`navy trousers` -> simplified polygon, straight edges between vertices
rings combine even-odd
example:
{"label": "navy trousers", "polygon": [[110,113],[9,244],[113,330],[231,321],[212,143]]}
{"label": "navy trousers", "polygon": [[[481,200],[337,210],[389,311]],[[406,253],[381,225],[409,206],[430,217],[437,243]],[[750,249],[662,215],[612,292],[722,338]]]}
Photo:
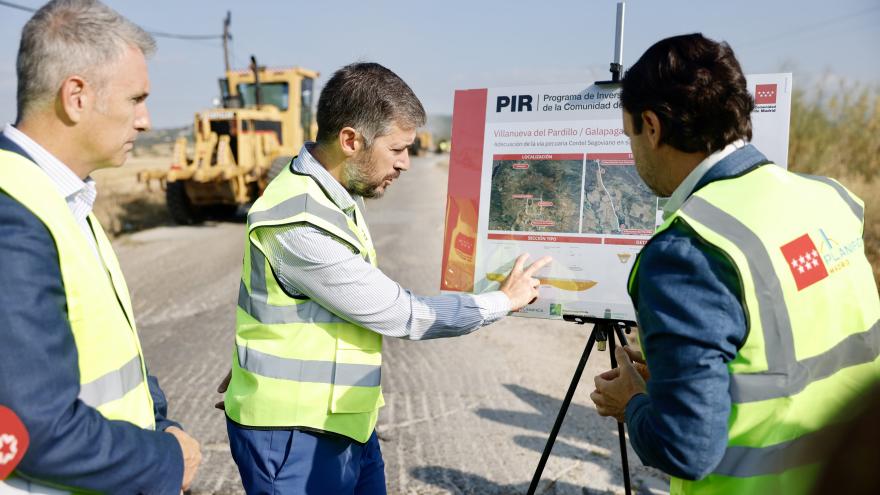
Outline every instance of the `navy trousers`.
{"label": "navy trousers", "polygon": [[244,428],[227,419],[227,429],[233,458],[238,467],[247,495],[311,494],[318,495],[386,495],[384,465],[378,439],[374,431],[365,445],[337,435],[315,433],[299,430],[257,430]]}

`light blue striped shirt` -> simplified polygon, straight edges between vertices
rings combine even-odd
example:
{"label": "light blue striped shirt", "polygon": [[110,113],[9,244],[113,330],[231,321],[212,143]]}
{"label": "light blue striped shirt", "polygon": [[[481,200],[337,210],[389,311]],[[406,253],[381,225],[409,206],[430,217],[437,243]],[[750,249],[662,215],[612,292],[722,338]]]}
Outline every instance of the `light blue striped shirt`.
{"label": "light blue striped shirt", "polygon": [[99,257],[96,241],[89,225],[87,218],[93,209],[97,194],[95,182],[90,176],[83,181],[66,165],[35,141],[17,129],[11,124],[6,124],[2,132],[10,140],[23,149],[48,176],[66,202],[80,228],[93,249],[95,255]]}
{"label": "light blue striped shirt", "polygon": [[[416,295],[404,288],[325,232],[305,223],[290,226],[266,227],[257,230],[256,235],[265,249],[267,257],[274,273],[287,291],[294,294],[303,294],[340,317],[383,335],[418,340],[464,335],[504,317],[510,310],[510,301],[503,292],[497,291],[478,295],[464,294],[448,294],[426,297]],[[358,195],[354,197],[309,153],[314,143],[306,143],[293,163],[293,170],[312,176],[327,192],[331,200],[353,219],[356,202],[363,211],[363,200]]]}

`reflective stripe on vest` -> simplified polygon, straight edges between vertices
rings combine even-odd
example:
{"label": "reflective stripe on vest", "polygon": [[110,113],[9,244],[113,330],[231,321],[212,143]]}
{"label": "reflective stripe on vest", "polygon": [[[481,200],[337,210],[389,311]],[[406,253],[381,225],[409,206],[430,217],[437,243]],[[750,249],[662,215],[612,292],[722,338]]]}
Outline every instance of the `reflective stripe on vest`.
{"label": "reflective stripe on vest", "polygon": [[347,217],[343,212],[329,208],[311,199],[308,194],[300,194],[284,201],[267,210],[250,213],[248,216],[248,225],[254,225],[260,223],[280,221],[292,217],[301,212],[307,212],[315,216],[323,219],[334,225],[341,231],[347,231],[349,228]]}
{"label": "reflective stripe on vest", "polygon": [[817,431],[811,432],[794,439],[769,446],[763,447],[728,446],[722,459],[714,470],[714,474],[742,478],[778,474],[793,468],[821,461],[822,457],[829,445],[833,445],[841,432],[845,431],[846,424],[831,424]]}
{"label": "reflective stripe on vest", "polygon": [[[80,389],[78,398],[108,419],[126,421],[145,429],[155,429],[153,405],[132,313],[128,290],[111,245],[97,219],[90,213],[88,220],[95,238],[99,256],[94,256],[94,251],[56,187],[38,166],[20,155],[0,150],[0,189],[29,210],[44,224],[53,239],[58,255],[59,267],[65,292],[67,315],[77,352]],[[27,481],[30,490],[37,486],[36,481]]]}
{"label": "reflective stripe on vest", "polygon": [[302,382],[323,383],[351,386],[374,387],[379,386],[381,381],[381,366],[341,363],[330,361],[302,360],[278,357],[241,346],[237,346],[239,363],[242,368],[262,376]]}
{"label": "reflective stripe on vest", "polygon": [[838,193],[843,200],[852,210],[855,216],[862,222],[864,222],[864,207],[853,199],[852,197],[842,185],[836,181],[827,177],[804,174],[796,174],[802,177],[821,182],[830,186]]}
{"label": "reflective stripe on vest", "polygon": [[110,372],[90,382],[81,385],[78,398],[88,405],[97,408],[103,404],[115,401],[120,399],[143,383],[143,375],[141,367],[141,360],[139,356],[135,357],[118,369]]}
{"label": "reflective stripe on vest", "polygon": [[[827,178],[793,175],[773,165],[765,165],[736,178],[713,182],[694,194],[658,230],[658,234],[677,221],[684,221],[704,241],[726,254],[738,272],[743,289],[743,306],[750,329],[733,362],[729,363],[731,410],[728,445],[721,461],[707,478],[694,482],[672,478],[671,493],[749,493],[773,491],[796,494],[807,490],[825,443],[837,434],[846,420],[846,410],[839,410],[859,388],[880,377],[880,304],[870,265],[865,258],[861,238],[864,210],[862,204],[837,182]],[[797,240],[812,246],[816,267],[822,262],[822,276],[805,285],[797,282],[797,260],[785,252]],[[639,258],[631,274],[629,289],[635,298]],[[844,251],[832,251],[834,243],[849,242]],[[750,190],[762,192],[752,200],[742,200]],[[811,234],[825,243],[813,242]]]}
{"label": "reflective stripe on vest", "polygon": [[[763,296],[758,315],[763,326],[765,350],[769,367],[767,371],[747,374],[734,374],[731,378],[730,392],[733,403],[744,403],[788,396],[801,391],[811,382],[825,378],[842,368],[875,360],[880,345],[880,327],[876,323],[866,332],[850,335],[834,347],[819,355],[799,361],[795,358],[793,334],[788,312],[779,279],[769,259],[769,255],[757,235],[736,218],[714,206],[699,196],[692,196],[682,208],[682,212],[701,223],[713,226],[713,230],[734,242],[746,255],[756,291]],[[831,181],[839,193],[847,199],[846,204],[858,206],[836,182]],[[863,222],[863,209],[852,209],[859,219]]]}
{"label": "reflective stripe on vest", "polygon": [[[381,366],[338,363],[331,361],[319,361],[282,358],[237,345],[239,363],[241,367],[262,376],[298,381],[356,386],[379,386],[381,379]],[[274,306],[267,303],[267,287],[265,269],[265,255],[250,243],[251,267],[251,288],[249,294],[246,285],[241,281],[239,295],[239,307],[264,324],[310,323],[348,323],[344,320],[313,301],[304,300],[292,306]],[[307,201],[302,201],[302,196],[298,196],[282,204],[284,208],[274,208],[274,215],[264,215],[262,211],[253,215],[261,221],[280,219],[276,216],[281,210],[291,216],[297,212],[289,209],[292,204],[305,205]],[[327,208],[323,213],[333,212]]]}
{"label": "reflective stripe on vest", "polygon": [[247,244],[238,301],[237,326],[232,378],[225,399],[227,415],[235,422],[253,427],[307,427],[341,434],[365,443],[374,429],[379,407],[384,404],[381,394],[381,336],[347,321],[304,296],[293,297],[286,293],[270,269],[263,249],[255,232],[260,228],[299,224],[307,224],[325,232],[375,266],[375,251],[359,208],[355,206],[354,221],[338,208],[311,177],[297,174],[288,169],[272,182],[248,215]]}
{"label": "reflective stripe on vest", "polygon": [[240,282],[238,302],[239,307],[262,323],[268,324],[299,323],[328,323],[345,321],[318,304],[309,300],[293,306],[275,306],[267,304],[265,296],[255,296],[253,292],[249,295],[244,282]]}

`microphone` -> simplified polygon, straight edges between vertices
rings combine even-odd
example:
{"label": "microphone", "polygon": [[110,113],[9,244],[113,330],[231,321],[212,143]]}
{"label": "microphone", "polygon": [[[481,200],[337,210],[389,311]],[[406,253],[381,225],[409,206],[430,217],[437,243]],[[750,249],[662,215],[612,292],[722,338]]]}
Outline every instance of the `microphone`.
{"label": "microphone", "polygon": [[6,479],[12,472],[22,459],[29,444],[29,435],[24,425],[18,416],[10,409],[4,406],[0,405],[0,480]]}

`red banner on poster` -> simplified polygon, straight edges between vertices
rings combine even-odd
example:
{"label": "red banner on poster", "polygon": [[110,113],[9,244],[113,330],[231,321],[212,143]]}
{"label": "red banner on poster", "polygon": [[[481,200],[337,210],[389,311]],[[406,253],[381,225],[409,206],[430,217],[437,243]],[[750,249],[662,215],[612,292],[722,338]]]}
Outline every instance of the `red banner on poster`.
{"label": "red banner on poster", "polygon": [[557,242],[562,243],[602,244],[602,237],[565,236],[538,234],[511,234],[489,233],[487,239],[495,240],[529,241],[547,243]]}
{"label": "red banner on poster", "polygon": [[485,130],[487,89],[456,91],[454,101],[449,179],[442,263],[441,290],[471,292],[473,288],[474,272],[476,257],[476,245],[484,134]]}

